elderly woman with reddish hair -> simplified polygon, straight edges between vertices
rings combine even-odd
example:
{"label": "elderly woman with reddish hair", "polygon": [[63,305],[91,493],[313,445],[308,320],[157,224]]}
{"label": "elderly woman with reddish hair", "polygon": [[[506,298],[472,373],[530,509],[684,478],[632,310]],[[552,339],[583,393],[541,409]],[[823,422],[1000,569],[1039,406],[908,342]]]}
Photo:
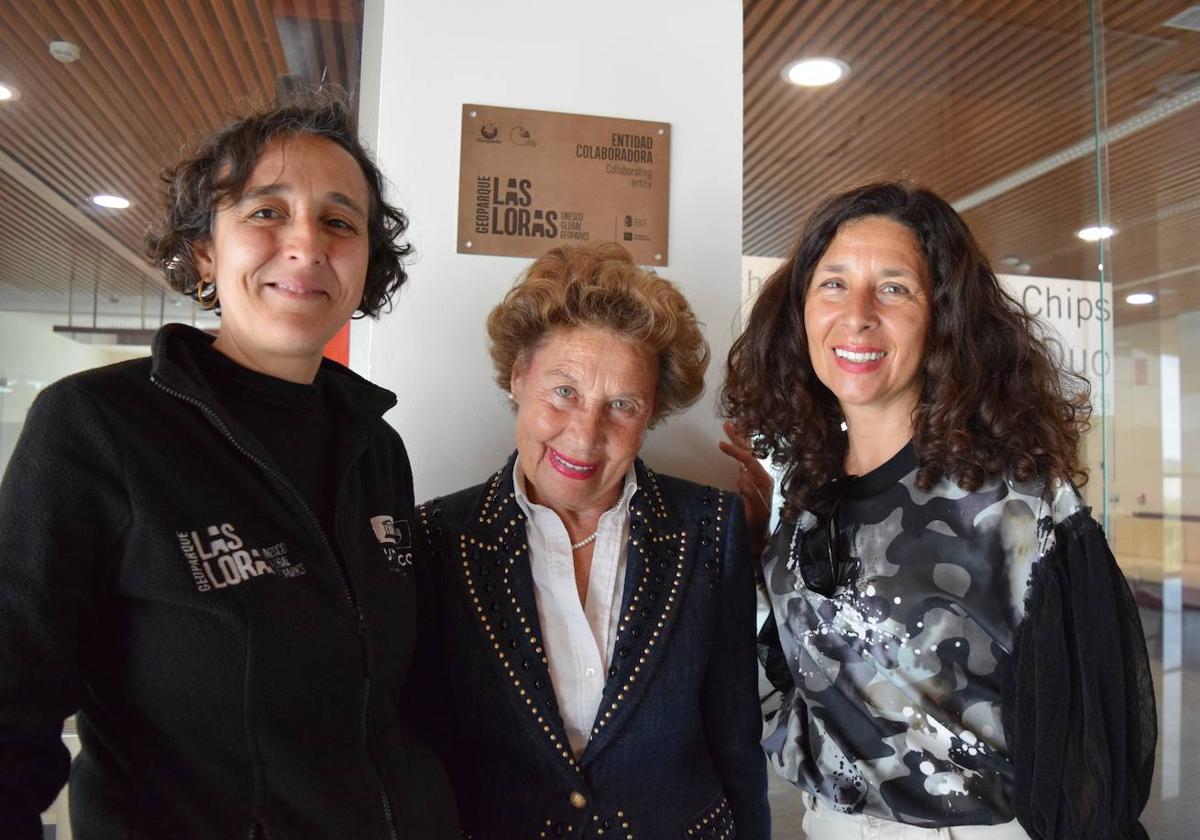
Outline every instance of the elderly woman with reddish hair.
{"label": "elderly woman with reddish hair", "polygon": [[620,245],[555,249],[536,261],[488,318],[497,384],[510,394],[515,412],[516,451],[486,482],[421,506],[418,519],[429,549],[420,564],[436,589],[446,697],[451,719],[441,750],[451,776],[465,833],[474,838],[595,837],[733,837],[766,840],[769,833],[754,654],[755,595],[741,503],[735,496],[655,472],[637,457],[648,428],[699,399],[709,347],[685,299],[670,282],[637,267]]}

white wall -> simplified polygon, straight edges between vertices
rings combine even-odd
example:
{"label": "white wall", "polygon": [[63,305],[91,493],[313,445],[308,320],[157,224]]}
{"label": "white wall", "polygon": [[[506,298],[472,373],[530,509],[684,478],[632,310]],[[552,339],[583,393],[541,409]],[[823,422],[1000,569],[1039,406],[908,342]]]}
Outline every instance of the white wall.
{"label": "white wall", "polygon": [[461,105],[465,102],[671,122],[670,264],[659,272],[680,285],[706,327],[713,354],[706,394],[695,408],[652,431],[642,454],[658,470],[731,487],[735,473],[715,447],[721,428],[715,412],[715,395],[738,313],[741,238],[742,8],[737,0],[697,3],[669,0],[651,3],[614,0],[602,5],[541,0],[517,4],[469,0],[439,4],[409,0],[387,0],[382,7],[368,3],[363,78],[371,75],[373,55],[380,62],[378,90],[366,89],[364,130],[377,125],[378,137],[365,136],[396,188],[394,197],[412,218],[411,237],[420,254],[395,312],[378,322],[357,322],[352,330],[351,363],[355,369],[398,393],[401,405],[387,417],[404,435],[413,461],[418,499],[441,494],[481,481],[502,462],[513,446],[512,417],[492,380],[483,324],[487,315],[529,260],[456,254],[456,216]]}

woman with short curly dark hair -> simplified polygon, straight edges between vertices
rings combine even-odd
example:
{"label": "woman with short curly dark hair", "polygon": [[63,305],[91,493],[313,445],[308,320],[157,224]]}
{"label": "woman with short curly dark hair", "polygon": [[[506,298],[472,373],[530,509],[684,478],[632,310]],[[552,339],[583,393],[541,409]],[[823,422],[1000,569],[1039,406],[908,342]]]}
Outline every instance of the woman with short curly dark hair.
{"label": "woman with short curly dark hair", "polygon": [[343,95],[318,90],[281,107],[256,113],[228,125],[205,139],[191,155],[162,173],[166,191],[166,212],[147,238],[147,253],[153,264],[161,270],[171,287],[211,309],[221,305],[216,285],[206,281],[194,250],[195,244],[211,238],[219,207],[239,199],[266,146],[282,138],[300,136],[324,138],[344,150],[357,165],[366,184],[369,202],[364,208],[364,235],[369,244],[368,264],[361,301],[356,308],[361,315],[378,317],[407,279],[403,261],[413,250],[402,238],[409,224],[404,212],[386,201],[382,174],[358,138],[354,118]]}
{"label": "woman with short curly dark hair", "polygon": [[[903,837],[995,838],[1128,838],[1145,836],[1137,821],[1150,787],[1156,731],[1146,649],[1134,601],[1098,526],[1075,489],[1085,479],[1077,449],[1089,414],[1086,382],[1059,369],[1033,318],[1005,293],[960,216],[936,194],[901,183],[876,183],[828,199],[811,216],[793,254],[767,282],[730,354],[723,403],[738,429],[783,468],[784,517],[762,558],[774,619],[761,636],[784,700],[765,744],[777,770],[806,792],[808,838],[854,837],[872,819]],[[735,453],[752,472],[753,457],[743,448]]]}
{"label": "woman with short curly dark hair", "polygon": [[449,838],[459,836],[449,786],[440,765],[413,734],[425,726],[400,705],[417,642],[412,548],[412,477],[403,443],[382,417],[396,397],[322,356],[325,345],[355,312],[376,315],[404,280],[404,215],[383,200],[381,175],[359,142],[348,105],[327,93],[251,115],[216,132],[166,175],[165,218],[149,242],[150,255],[174,288],[220,310],[217,338],[181,324],[166,324],[154,338],[151,357],[74,375],[45,389],[34,403],[0,489],[0,822],[5,838],[40,838],[39,816],[69,777],[67,755],[60,738],[64,718],[75,712],[82,749],[70,773],[72,825],[75,837],[276,837]]}
{"label": "woman with short curly dark hair", "polygon": [[508,392],[515,411],[516,452],[486,482],[423,505],[417,515],[435,600],[445,691],[435,699],[452,720],[440,742],[466,835],[483,840],[567,836],[768,838],[770,833],[754,656],[755,603],[751,559],[745,547],[742,505],[734,495],[654,472],[638,457],[648,427],[698,400],[710,352],[691,307],[674,284],[636,265],[626,249],[614,243],[554,248],[534,262],[491,314],[487,323],[498,386]]}

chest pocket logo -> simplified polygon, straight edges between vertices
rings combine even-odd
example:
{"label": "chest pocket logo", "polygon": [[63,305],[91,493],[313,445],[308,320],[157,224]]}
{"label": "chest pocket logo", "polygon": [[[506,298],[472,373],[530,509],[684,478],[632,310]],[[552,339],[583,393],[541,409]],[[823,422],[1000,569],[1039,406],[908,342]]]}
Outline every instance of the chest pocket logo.
{"label": "chest pocket logo", "polygon": [[391,515],[379,515],[370,518],[370,525],[383,550],[389,570],[408,574],[413,562],[411,528],[408,520],[395,520]]}

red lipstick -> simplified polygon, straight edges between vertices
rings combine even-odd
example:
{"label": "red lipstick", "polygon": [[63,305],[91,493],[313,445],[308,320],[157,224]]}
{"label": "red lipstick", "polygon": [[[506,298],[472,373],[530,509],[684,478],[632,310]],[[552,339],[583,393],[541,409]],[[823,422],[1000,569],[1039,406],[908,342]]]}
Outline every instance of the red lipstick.
{"label": "red lipstick", "polygon": [[598,464],[581,462],[568,458],[551,447],[547,447],[547,458],[551,466],[558,472],[566,477],[578,480],[584,480],[592,477],[598,471]]}

